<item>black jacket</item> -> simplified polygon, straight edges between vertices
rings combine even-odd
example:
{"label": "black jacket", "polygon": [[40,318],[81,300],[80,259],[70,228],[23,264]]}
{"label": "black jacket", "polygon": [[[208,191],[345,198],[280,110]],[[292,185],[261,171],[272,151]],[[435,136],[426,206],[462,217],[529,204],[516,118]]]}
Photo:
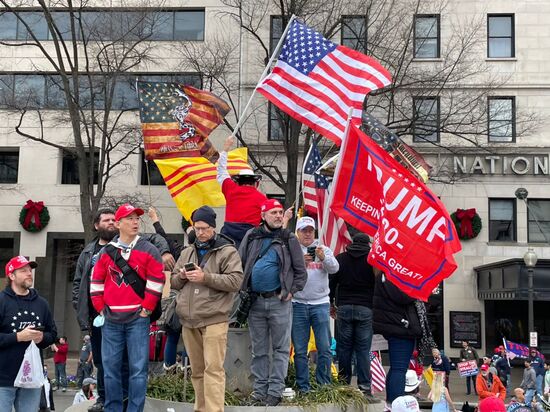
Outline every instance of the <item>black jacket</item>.
{"label": "black jacket", "polygon": [[[82,330],[85,331],[91,329],[91,321],[98,315],[91,303],[90,294],[90,284],[93,253],[99,239],[96,238],[85,247],[79,256],[76,267],[72,290],[72,304],[77,314],[77,319]],[[160,254],[170,253],[170,249],[168,243],[162,236],[155,233],[156,234],[140,234],[140,237],[150,242],[159,250]]]}
{"label": "black jacket", "polygon": [[378,334],[382,334],[385,338],[394,337],[405,339],[418,338],[422,337],[422,332],[418,315],[414,303],[416,301],[397,288],[394,284],[387,280],[382,276],[376,276],[373,303],[373,324],[374,332]]}
{"label": "black jacket", "polygon": [[335,257],[339,264],[339,270],[336,274],[330,275],[330,279],[329,283],[330,289],[330,297],[331,303],[335,303],[336,306],[349,305],[354,305],[365,306],[371,308],[373,307],[373,299],[375,280],[372,266],[367,263],[368,252],[362,256],[353,256],[348,252],[344,252]]}
{"label": "black jacket", "polygon": [[41,349],[45,349],[53,343],[57,337],[57,330],[48,305],[47,301],[38,294],[35,289],[30,289],[30,293],[24,296],[18,296],[8,285],[0,294],[0,387],[12,387],[22,362],[26,350],[31,342],[17,342],[16,332],[20,331],[29,325],[44,326],[43,340],[37,346]]}

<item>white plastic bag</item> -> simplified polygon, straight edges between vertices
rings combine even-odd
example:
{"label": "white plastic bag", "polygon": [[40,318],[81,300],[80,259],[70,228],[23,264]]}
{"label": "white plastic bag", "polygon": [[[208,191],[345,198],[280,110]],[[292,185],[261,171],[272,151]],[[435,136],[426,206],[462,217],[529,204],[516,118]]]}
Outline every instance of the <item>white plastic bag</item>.
{"label": "white plastic bag", "polygon": [[25,352],[23,360],[18,373],[14,382],[14,387],[27,388],[41,388],[44,383],[44,376],[42,364],[39,349],[32,340]]}

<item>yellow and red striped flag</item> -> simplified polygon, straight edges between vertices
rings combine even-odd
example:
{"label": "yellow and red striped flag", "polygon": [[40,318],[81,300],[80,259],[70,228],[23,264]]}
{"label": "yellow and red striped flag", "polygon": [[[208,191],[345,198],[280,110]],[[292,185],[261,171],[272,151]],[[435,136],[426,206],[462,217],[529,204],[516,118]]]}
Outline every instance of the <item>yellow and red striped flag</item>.
{"label": "yellow and red striped flag", "polygon": [[203,156],[213,163],[217,161],[219,154],[208,139],[209,134],[221,123],[230,109],[228,105],[223,100],[209,92],[181,84],[175,83],[147,82],[138,82],[137,86],[140,105],[140,116],[144,141],[145,155],[147,160],[186,157],[196,157]]}
{"label": "yellow and red striped flag", "polygon": [[[203,157],[182,157],[184,158],[160,159],[155,160],[174,202],[183,216],[189,220],[193,211],[204,205],[215,207],[225,206],[225,198],[217,181],[217,167]],[[239,148],[229,152],[227,168],[230,175],[235,174],[244,169],[252,169],[247,162],[247,148]]]}

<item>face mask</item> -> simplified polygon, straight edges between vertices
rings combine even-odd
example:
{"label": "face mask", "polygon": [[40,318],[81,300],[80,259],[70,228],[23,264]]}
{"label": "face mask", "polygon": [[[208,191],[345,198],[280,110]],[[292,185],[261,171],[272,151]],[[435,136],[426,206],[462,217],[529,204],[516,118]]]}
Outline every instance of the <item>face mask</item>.
{"label": "face mask", "polygon": [[93,321],[93,326],[96,327],[100,328],[101,327],[104,325],[105,320],[104,316],[100,315],[98,315]]}

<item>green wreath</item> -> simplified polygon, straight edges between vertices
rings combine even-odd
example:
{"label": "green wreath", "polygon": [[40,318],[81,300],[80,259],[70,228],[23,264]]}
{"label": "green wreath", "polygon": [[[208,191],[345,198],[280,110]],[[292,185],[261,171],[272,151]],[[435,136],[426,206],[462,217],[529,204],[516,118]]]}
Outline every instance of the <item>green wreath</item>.
{"label": "green wreath", "polygon": [[464,212],[468,212],[461,209],[457,209],[457,211],[452,213],[450,216],[455,226],[458,235],[461,240],[467,240],[472,239],[478,236],[482,228],[482,221],[480,217],[474,209],[473,216],[471,219],[471,234],[467,227],[463,227],[460,219],[458,218],[457,213]]}
{"label": "green wreath", "polygon": [[29,200],[23,207],[20,212],[19,221],[25,230],[32,233],[39,232],[46,227],[49,222],[50,218],[49,212],[47,208],[42,201],[36,202]]}

